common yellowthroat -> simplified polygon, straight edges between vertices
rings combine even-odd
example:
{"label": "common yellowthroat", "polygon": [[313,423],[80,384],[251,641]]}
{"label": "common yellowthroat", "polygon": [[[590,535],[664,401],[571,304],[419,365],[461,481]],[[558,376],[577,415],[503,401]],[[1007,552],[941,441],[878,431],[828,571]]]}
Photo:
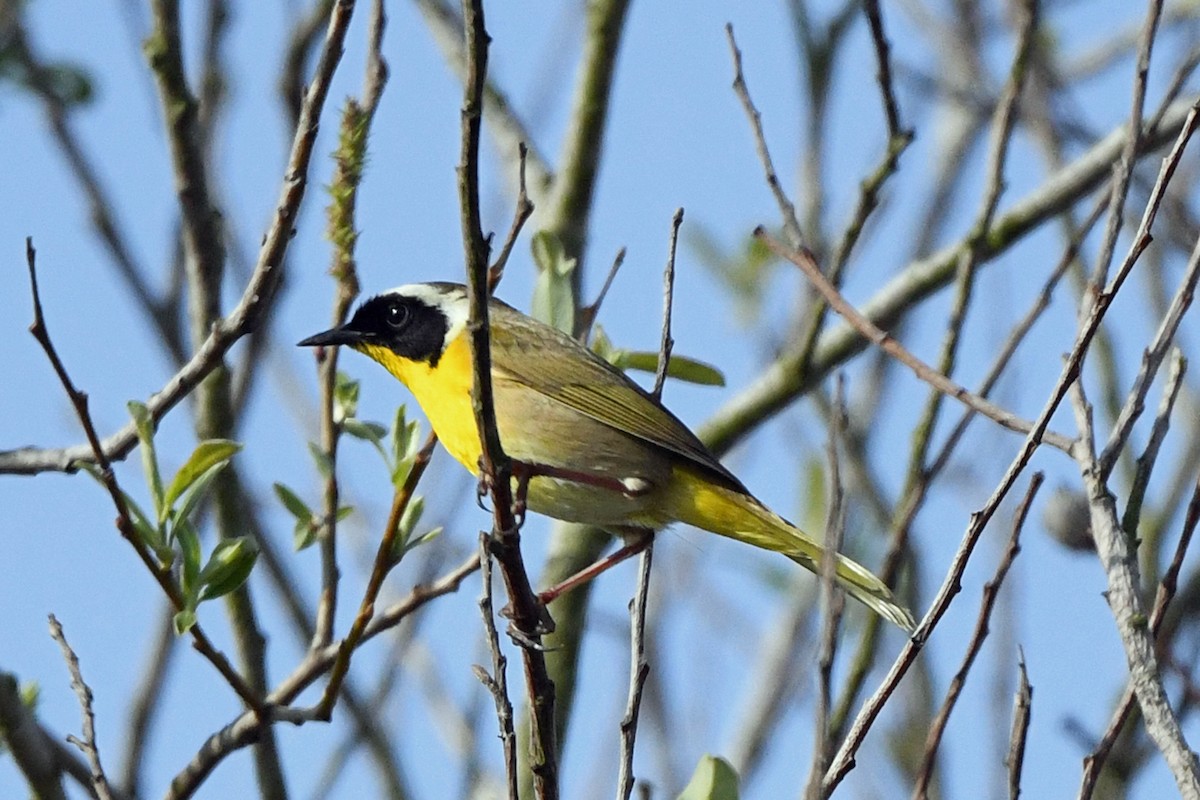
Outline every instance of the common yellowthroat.
{"label": "common yellowthroat", "polygon": [[[532,468],[526,495],[527,508],[558,519],[589,524],[627,534],[631,529],[656,530],[678,521],[784,555],[818,573],[823,550],[821,544],[759,502],[683,423],[641,387],[576,340],[494,298],[489,303],[490,337],[495,416],[503,449],[514,461]],[[474,474],[478,474],[481,445],[471,401],[473,374],[467,323],[470,303],[464,286],[450,282],[403,285],[365,301],[346,324],[302,340],[300,346],[347,345],[378,362],[411,390],[447,451]],[[884,583],[864,567],[838,553],[835,579],[850,595],[905,630],[913,630],[913,619]]]}

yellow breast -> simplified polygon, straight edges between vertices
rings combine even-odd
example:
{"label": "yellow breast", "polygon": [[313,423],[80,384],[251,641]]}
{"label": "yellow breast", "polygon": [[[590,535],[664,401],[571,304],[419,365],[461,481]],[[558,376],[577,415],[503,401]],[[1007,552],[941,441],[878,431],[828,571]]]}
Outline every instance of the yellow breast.
{"label": "yellow breast", "polygon": [[445,449],[473,474],[477,474],[481,448],[471,400],[473,378],[470,348],[466,336],[459,336],[446,348],[435,368],[424,362],[416,362],[402,358],[386,347],[363,345],[362,351],[383,366],[408,387],[423,410]]}

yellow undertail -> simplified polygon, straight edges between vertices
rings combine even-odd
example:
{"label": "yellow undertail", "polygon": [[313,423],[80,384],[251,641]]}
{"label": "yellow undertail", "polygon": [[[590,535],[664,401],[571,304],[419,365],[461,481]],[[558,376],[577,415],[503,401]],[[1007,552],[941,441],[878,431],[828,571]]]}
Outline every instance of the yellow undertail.
{"label": "yellow undertail", "polygon": [[[752,497],[732,489],[720,486],[686,466],[676,466],[668,500],[670,516],[690,525],[768,550],[781,553],[818,575],[823,547],[810,536],[772,512]],[[889,588],[868,569],[838,553],[836,565],[836,581],[847,593],[893,623],[910,632],[916,627],[910,612],[897,602]]]}

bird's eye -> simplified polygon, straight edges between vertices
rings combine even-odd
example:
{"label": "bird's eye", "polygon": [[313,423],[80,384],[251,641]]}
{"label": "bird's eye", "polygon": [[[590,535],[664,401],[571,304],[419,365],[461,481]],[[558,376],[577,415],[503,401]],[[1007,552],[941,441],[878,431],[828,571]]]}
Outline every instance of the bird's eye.
{"label": "bird's eye", "polygon": [[388,326],[394,329],[399,329],[405,326],[409,319],[410,313],[410,309],[405,305],[398,303],[394,303],[387,306],[385,313],[385,319]]}

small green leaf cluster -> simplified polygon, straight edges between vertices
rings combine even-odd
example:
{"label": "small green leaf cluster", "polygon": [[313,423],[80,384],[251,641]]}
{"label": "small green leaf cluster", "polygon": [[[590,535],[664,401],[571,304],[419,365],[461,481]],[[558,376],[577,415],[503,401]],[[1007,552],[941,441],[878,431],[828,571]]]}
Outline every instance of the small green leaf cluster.
{"label": "small green leaf cluster", "polygon": [[[135,401],[127,405],[136,426],[145,477],[150,492],[152,513],[148,513],[129,493],[121,491],[135,533],[141,542],[150,549],[163,567],[177,573],[184,604],[174,617],[176,632],[183,634],[195,624],[197,607],[200,603],[221,597],[237,589],[249,578],[258,554],[258,546],[251,537],[245,536],[224,539],[216,544],[205,559],[196,523],[196,516],[215,479],[242,447],[240,443],[227,440],[201,441],[168,483],[164,484],[154,443],[154,424],[146,405]],[[87,470],[100,481],[101,476],[93,465]]]}
{"label": "small green leaf cluster", "polygon": [[[341,432],[353,438],[369,443],[381,456],[393,489],[399,489],[408,479],[420,449],[420,421],[407,419],[405,406],[400,406],[390,429],[379,423],[360,419],[357,415],[360,387],[358,382],[339,372],[335,381],[333,418]],[[295,519],[294,544],[298,551],[312,546],[325,528],[324,520],[290,488],[277,482],[273,487],[281,503]],[[434,539],[443,529],[439,527],[414,536],[424,509],[424,498],[414,495],[400,518],[392,558],[397,562],[412,549]],[[309,447],[319,474],[326,480],[332,479],[333,467],[329,456],[314,442]],[[352,506],[338,508],[334,522],[340,522],[353,512]]]}

